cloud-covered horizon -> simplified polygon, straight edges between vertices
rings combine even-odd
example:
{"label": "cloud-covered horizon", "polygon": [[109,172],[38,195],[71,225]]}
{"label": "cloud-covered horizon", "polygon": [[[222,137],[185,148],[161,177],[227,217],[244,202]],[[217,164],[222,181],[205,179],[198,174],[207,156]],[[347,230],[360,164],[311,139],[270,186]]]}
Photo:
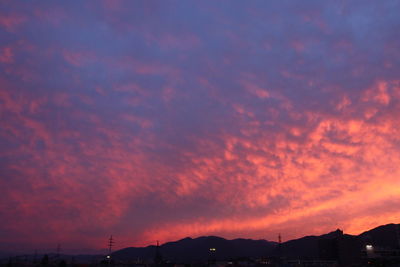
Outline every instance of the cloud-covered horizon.
{"label": "cloud-covered horizon", "polygon": [[340,227],[347,233],[356,234],[381,224],[399,222],[400,186],[400,72],[399,1],[349,1],[264,1],[217,3],[210,1],[142,1],[96,1],[59,3],[48,1],[33,2],[7,1],[0,4],[0,207],[2,245],[31,249],[53,247],[60,242],[66,248],[104,248],[109,235],[113,234],[119,247],[150,244],[158,240],[165,242],[189,236],[218,235],[229,238],[244,237],[275,240],[280,232],[286,240],[309,234],[321,234]]}

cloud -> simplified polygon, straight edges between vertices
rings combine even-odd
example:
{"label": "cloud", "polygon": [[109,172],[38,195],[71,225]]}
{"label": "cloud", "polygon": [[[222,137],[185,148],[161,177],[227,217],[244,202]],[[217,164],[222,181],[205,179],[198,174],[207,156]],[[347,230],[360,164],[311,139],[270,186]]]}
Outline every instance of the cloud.
{"label": "cloud", "polygon": [[175,2],[151,4],[140,4],[123,1],[105,1],[100,5],[52,4],[40,3],[31,8],[8,3],[0,19],[1,34],[6,42],[0,49],[0,173],[1,216],[4,222],[0,229],[7,240],[4,244],[25,244],[26,249],[54,247],[58,243],[71,250],[78,239],[83,248],[102,248],[106,238],[113,233],[120,246],[147,245],[155,240],[168,241],[188,236],[216,234],[232,238],[237,236],[274,239],[280,231],[288,239],[310,234],[321,234],[339,227],[354,235],[377,225],[397,221],[400,215],[394,208],[399,198],[399,131],[400,91],[398,51],[398,4],[394,1],[376,4],[371,1],[363,3],[324,3],[317,1],[302,3],[233,2],[230,6],[208,2],[193,4]]}

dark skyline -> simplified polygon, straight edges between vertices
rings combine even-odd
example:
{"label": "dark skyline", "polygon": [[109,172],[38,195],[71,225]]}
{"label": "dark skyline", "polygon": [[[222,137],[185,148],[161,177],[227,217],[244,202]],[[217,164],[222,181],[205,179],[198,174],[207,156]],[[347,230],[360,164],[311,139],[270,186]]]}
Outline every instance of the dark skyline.
{"label": "dark skyline", "polygon": [[101,1],[1,1],[0,6],[0,219],[0,250],[14,248],[31,250],[56,247],[60,243],[66,249],[104,249],[109,235],[115,236],[117,247],[140,246],[179,239],[188,236],[217,235],[226,238],[247,238],[276,240],[279,232],[287,240],[313,233],[320,234],[339,228],[350,234],[358,234],[368,229],[400,220],[400,115],[400,1],[228,1]]}

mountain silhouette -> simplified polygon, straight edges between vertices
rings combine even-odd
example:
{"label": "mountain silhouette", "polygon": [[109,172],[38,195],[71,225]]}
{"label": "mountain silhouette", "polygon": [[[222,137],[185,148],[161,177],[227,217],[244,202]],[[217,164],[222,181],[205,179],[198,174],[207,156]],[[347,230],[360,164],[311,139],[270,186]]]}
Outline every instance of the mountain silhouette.
{"label": "mountain silhouette", "polygon": [[380,247],[385,248],[400,249],[400,224],[388,224],[386,225],[380,226],[365,232],[359,235],[360,239],[366,244],[367,243]]}
{"label": "mountain silhouette", "polygon": [[[308,259],[317,258],[319,255],[320,240],[324,239],[329,240],[334,239],[342,235],[344,233],[339,229],[324,235],[316,236],[308,236],[293,240],[282,243],[280,250],[281,250],[280,255],[285,257],[292,258],[299,258]],[[278,251],[274,251],[275,256],[279,254]]]}
{"label": "mountain silhouette", "polygon": [[[282,257],[290,259],[334,259],[341,258],[346,259],[346,254],[360,254],[363,247],[368,244],[384,248],[400,249],[399,237],[400,231],[400,224],[389,224],[374,228],[359,235],[352,235],[344,234],[340,229],[320,236],[307,236],[279,244],[275,242],[264,240],[240,239],[228,240],[220,237],[212,236],[199,237],[194,239],[189,237],[173,242],[169,242],[162,245],[159,248],[164,259],[186,262],[191,261],[206,260],[212,257],[216,259],[258,258],[269,257]],[[113,253],[114,259],[127,260],[133,260],[137,259],[146,260],[154,259],[156,251],[156,246],[150,246],[146,247],[131,247],[119,250]],[[215,247],[215,252],[209,250]]]}
{"label": "mountain silhouette", "polygon": [[[213,257],[217,259],[224,259],[254,257],[261,257],[272,254],[273,250],[277,247],[277,243],[264,240],[240,239],[228,240],[220,237],[212,236],[206,236],[193,239],[188,237],[178,241],[166,243],[160,246],[161,253],[165,259],[177,261],[192,261],[205,260]],[[156,251],[156,246],[147,246],[149,247],[139,248],[131,247],[120,250],[113,253],[114,258],[123,260],[132,259],[141,259],[148,260],[154,258]],[[215,251],[210,251],[210,248],[215,248]]]}

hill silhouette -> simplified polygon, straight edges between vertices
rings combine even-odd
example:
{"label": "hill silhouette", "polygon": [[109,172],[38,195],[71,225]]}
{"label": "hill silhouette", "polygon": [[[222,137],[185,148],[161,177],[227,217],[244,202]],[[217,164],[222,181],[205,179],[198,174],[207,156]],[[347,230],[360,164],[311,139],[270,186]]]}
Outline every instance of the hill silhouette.
{"label": "hill silhouette", "polygon": [[380,226],[362,233],[359,236],[361,240],[365,243],[370,243],[376,246],[385,248],[389,248],[400,249],[400,224],[389,224]]}
{"label": "hill silhouette", "polygon": [[[212,236],[206,236],[193,239],[189,237],[173,242],[166,243],[160,246],[160,250],[164,258],[176,261],[195,261],[208,259],[210,257],[214,257],[218,259],[226,259],[242,257],[262,257],[271,254],[277,246],[277,243],[264,240],[240,239],[228,240],[220,237]],[[146,260],[153,259],[156,252],[156,246],[147,246],[149,247],[139,248],[131,247],[120,250],[113,253],[114,258],[123,260],[140,258]],[[216,248],[216,252],[210,252],[210,248]]]}
{"label": "hill silhouette", "polygon": [[[330,245],[331,241],[341,239],[352,245],[352,251],[360,251],[365,244],[370,244],[380,247],[398,249],[400,248],[399,238],[400,224],[389,224],[374,228],[359,235],[352,235],[344,234],[340,229],[320,236],[307,236],[297,239],[285,242],[280,245],[276,242],[264,240],[240,239],[228,240],[220,237],[212,236],[199,237],[194,239],[189,237],[173,242],[169,242],[162,245],[159,248],[164,259],[176,261],[189,261],[206,260],[212,257],[219,259],[252,258],[272,257],[281,256],[287,258],[312,259],[319,258],[324,252],[320,249]],[[132,260],[136,259],[149,260],[154,258],[156,251],[156,246],[150,246],[146,247],[131,247],[119,250],[113,253],[114,259],[127,260]],[[216,248],[215,252],[210,252],[209,248]],[[328,259],[334,255],[323,256]]]}

